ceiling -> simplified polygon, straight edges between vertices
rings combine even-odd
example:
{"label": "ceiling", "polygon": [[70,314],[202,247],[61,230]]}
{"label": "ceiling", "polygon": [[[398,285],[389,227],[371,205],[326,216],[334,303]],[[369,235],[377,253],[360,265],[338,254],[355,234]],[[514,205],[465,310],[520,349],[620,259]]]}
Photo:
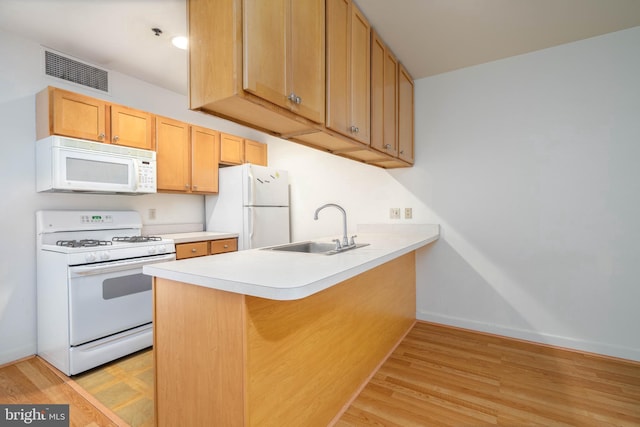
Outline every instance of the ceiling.
{"label": "ceiling", "polygon": [[[417,79],[640,25],[640,0],[355,0],[375,29],[413,76]],[[32,40],[47,47],[100,67],[120,72],[179,93],[187,94],[187,53],[171,46],[170,38],[175,35],[186,35],[186,0],[0,0],[0,29]],[[154,35],[152,28],[160,28],[163,33],[158,36]]]}

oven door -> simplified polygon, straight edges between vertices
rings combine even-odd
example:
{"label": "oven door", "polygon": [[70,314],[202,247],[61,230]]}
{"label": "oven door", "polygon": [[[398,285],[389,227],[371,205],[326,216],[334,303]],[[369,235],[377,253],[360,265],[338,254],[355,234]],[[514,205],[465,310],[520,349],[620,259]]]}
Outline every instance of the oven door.
{"label": "oven door", "polygon": [[152,322],[152,277],[142,274],[142,266],[153,263],[175,260],[175,254],[169,254],[123,261],[116,261],[89,265],[69,267],[70,345],[76,346]]}

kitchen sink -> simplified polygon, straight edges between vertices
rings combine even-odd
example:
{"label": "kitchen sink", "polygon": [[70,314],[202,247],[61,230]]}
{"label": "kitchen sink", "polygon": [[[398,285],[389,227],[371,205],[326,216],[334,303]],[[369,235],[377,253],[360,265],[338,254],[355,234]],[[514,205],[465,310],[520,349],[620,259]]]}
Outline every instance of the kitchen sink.
{"label": "kitchen sink", "polygon": [[331,255],[369,245],[368,243],[358,243],[352,246],[345,247],[340,249],[336,249],[336,244],[333,243],[307,241],[305,242],[299,242],[264,248],[262,250],[269,250],[318,254]]}

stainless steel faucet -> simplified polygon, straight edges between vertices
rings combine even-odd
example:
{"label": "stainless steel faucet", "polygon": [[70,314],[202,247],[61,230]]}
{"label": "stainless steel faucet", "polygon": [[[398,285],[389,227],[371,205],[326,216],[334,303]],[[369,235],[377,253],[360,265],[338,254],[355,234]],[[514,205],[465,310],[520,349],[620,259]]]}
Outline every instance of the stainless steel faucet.
{"label": "stainless steel faucet", "polygon": [[[318,213],[323,209],[327,207],[334,207],[338,209],[342,213],[343,217],[343,234],[342,245],[340,245],[339,239],[337,242],[337,249],[351,246],[350,245],[349,240],[347,234],[347,219],[346,212],[341,206],[332,203],[328,203],[316,209],[314,216],[314,220],[318,220]],[[352,245],[355,244],[352,237]]]}

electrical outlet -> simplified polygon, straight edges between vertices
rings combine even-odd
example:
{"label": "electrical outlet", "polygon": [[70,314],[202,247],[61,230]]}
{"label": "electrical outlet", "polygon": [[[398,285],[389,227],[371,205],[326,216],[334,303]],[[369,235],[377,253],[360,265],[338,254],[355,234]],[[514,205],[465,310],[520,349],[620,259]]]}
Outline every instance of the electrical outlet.
{"label": "electrical outlet", "polygon": [[400,208],[390,208],[390,219],[400,219]]}
{"label": "electrical outlet", "polygon": [[405,212],[404,215],[405,219],[412,219],[412,208],[405,208]]}
{"label": "electrical outlet", "polygon": [[148,209],[148,219],[151,220],[155,220],[156,218],[156,210],[155,208],[152,208]]}

